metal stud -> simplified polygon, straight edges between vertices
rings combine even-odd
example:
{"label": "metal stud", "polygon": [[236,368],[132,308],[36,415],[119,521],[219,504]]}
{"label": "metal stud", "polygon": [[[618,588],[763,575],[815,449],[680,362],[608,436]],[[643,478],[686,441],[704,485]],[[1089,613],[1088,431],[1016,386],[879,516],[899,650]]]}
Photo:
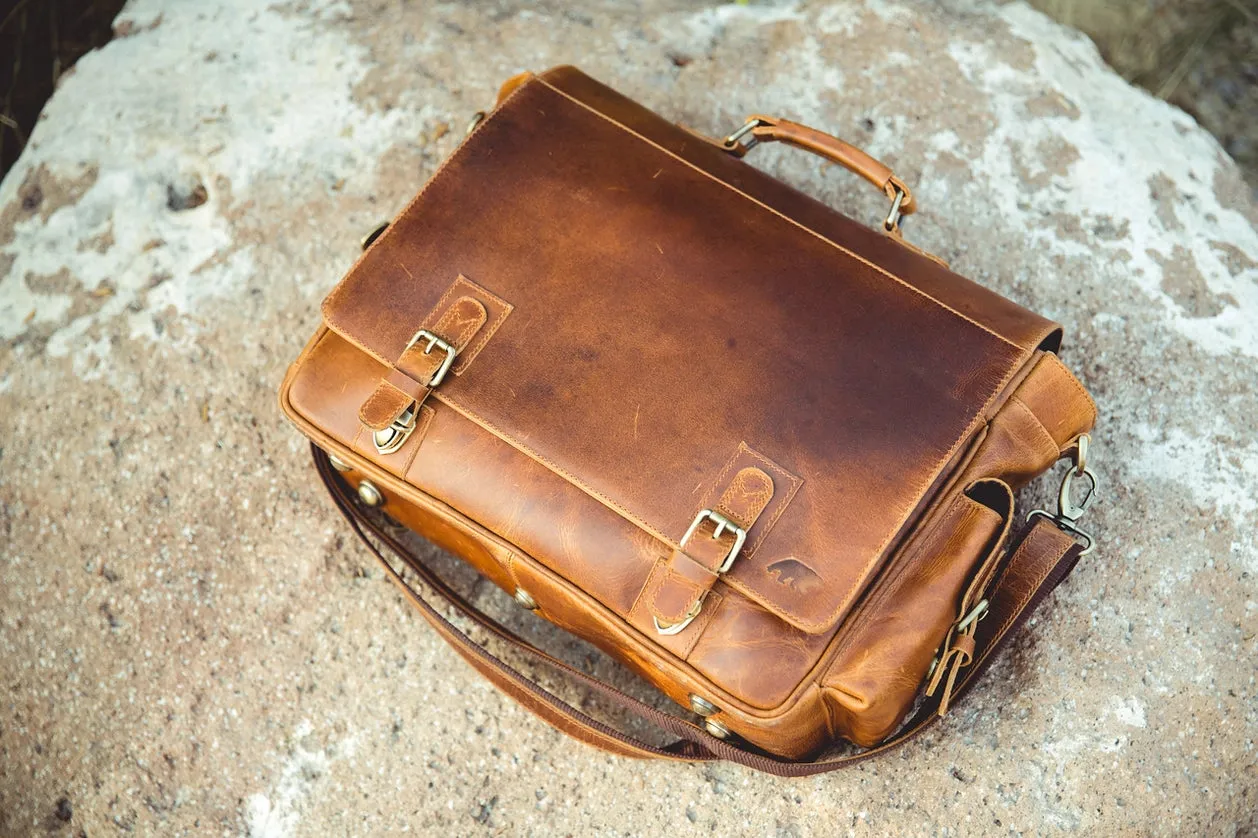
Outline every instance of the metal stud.
{"label": "metal stud", "polygon": [[527,610],[532,611],[537,610],[539,606],[536,601],[528,591],[521,587],[517,587],[514,594],[514,599],[519,605]]}
{"label": "metal stud", "polygon": [[378,488],[374,484],[364,479],[358,486],[357,491],[359,498],[363,504],[369,507],[376,507],[384,504],[384,497]]}
{"label": "metal stud", "polygon": [[703,717],[707,717],[719,712],[719,708],[705,699],[692,693],[689,698],[692,711],[698,715]]}
{"label": "metal stud", "polygon": [[330,463],[336,471],[345,472],[351,470],[350,464],[333,454],[327,454]]}
{"label": "metal stud", "polygon": [[385,231],[391,222],[385,221],[380,223],[360,239],[360,246],[362,251],[366,251]]}
{"label": "metal stud", "polygon": [[731,734],[730,730],[722,724],[709,718],[704,721],[705,727],[710,734],[720,739],[727,739]]}

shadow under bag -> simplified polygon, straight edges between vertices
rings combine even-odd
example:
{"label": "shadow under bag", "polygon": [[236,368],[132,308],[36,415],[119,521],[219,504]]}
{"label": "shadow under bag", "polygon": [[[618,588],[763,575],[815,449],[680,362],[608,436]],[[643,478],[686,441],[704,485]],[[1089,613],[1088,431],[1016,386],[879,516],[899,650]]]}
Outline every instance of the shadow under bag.
{"label": "shadow under bag", "polygon": [[[775,774],[802,776],[848,765],[906,740],[942,714],[1093,542],[1076,523],[1097,487],[1086,457],[1096,405],[1057,357],[1061,327],[950,271],[943,262],[903,241],[899,220],[917,208],[910,190],[886,166],[834,137],[786,120],[757,116],[722,141],[677,126],[568,66],[509,79],[490,111],[324,301],[322,324],[288,373],[279,395],[284,412],[313,443],[317,468],[341,511],[429,622],[481,673],[558,729],[616,754],[691,760],[728,759]],[[364,508],[373,507],[467,561],[527,609],[612,654],[696,716],[694,722],[659,711],[551,658],[468,605]],[[382,550],[395,552],[435,596],[520,655],[542,661],[679,738],[661,748],[615,730],[557,698],[473,641],[415,593]],[[813,152],[869,180],[886,194],[890,212],[873,230],[812,200],[739,159],[755,144],[777,141]],[[1070,460],[1057,513],[1015,513],[1014,492],[1064,457]],[[803,762],[842,738],[868,750],[822,761]]]}

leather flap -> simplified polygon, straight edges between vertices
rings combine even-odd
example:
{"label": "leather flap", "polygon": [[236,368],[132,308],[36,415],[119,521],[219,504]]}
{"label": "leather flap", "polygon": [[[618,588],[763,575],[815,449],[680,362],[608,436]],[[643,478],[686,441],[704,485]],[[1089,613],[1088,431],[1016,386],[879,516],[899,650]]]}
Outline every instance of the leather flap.
{"label": "leather flap", "polygon": [[991,307],[942,299],[854,252],[849,243],[804,226],[748,192],[765,177],[731,157],[741,189],[679,153],[700,142],[676,127],[666,148],[546,80],[535,76],[518,87],[475,131],[324,302],[327,326],[386,364],[398,357],[420,323],[460,274],[515,307],[470,367],[448,377],[431,396],[513,445],[658,539],[661,557],[675,547],[732,459],[752,453],[772,461],[775,505],[723,581],[804,631],[824,631],[842,617],[1008,382],[1053,326],[999,298]]}

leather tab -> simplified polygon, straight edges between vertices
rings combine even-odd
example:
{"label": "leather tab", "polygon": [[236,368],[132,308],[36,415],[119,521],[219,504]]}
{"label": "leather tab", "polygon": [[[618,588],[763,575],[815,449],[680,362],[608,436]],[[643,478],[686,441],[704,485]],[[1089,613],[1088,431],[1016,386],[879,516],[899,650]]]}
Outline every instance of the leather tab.
{"label": "leather tab", "polygon": [[426,396],[427,388],[421,388],[423,394],[398,387],[392,380],[392,373],[382,381],[360,408],[358,415],[361,423],[373,431],[384,430],[392,425],[410,405]]}
{"label": "leather tab", "polygon": [[[668,627],[693,618],[719,576],[719,569],[736,545],[734,533],[725,528],[717,535],[718,524],[709,518],[701,521],[690,537],[672,551],[662,578],[651,597],[650,610],[660,627]],[[749,530],[773,498],[774,486],[772,478],[759,468],[747,466],[737,472],[721,495],[715,511],[745,531]]]}
{"label": "leather tab", "polygon": [[745,467],[738,472],[719,500],[716,511],[736,522],[745,529],[749,529],[768,505],[774,494],[774,485],[770,476],[760,469],[753,467]]}
{"label": "leather tab", "polygon": [[[717,577],[716,572],[680,550],[675,550],[670,556],[666,570],[652,600],[651,611],[661,625],[674,625],[692,616],[692,609],[701,604],[702,600],[710,590]],[[706,539],[709,544],[722,544],[724,540]]]}

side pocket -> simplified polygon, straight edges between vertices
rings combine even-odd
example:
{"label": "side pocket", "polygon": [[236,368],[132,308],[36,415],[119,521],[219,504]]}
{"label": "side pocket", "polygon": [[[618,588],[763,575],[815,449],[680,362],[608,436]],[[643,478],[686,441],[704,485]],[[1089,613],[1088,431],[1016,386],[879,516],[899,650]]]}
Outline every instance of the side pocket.
{"label": "side pocket", "polygon": [[977,569],[981,576],[999,550],[1012,513],[1012,497],[1007,491],[997,492],[984,483],[958,495],[932,525],[906,549],[887,584],[881,587],[863,609],[857,623],[847,633],[820,683],[836,732],[861,746],[872,746],[894,732],[914,704],[936,652],[956,618],[958,605]]}

